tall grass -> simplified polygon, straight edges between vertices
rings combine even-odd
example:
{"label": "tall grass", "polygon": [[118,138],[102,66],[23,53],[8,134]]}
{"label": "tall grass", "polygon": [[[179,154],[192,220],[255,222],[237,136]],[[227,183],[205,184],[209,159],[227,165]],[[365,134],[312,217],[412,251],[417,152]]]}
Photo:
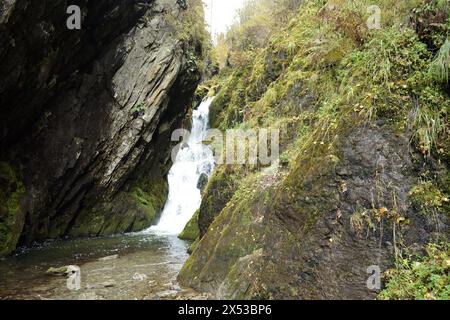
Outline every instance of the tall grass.
{"label": "tall grass", "polygon": [[447,84],[449,83],[449,76],[450,54],[450,42],[447,38],[445,42],[442,46],[434,59],[430,65],[429,71],[433,79],[439,82]]}

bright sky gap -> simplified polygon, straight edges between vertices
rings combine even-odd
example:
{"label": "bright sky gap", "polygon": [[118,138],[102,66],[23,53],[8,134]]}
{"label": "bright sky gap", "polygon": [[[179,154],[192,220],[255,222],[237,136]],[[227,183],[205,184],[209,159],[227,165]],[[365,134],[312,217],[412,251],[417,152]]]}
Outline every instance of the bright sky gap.
{"label": "bright sky gap", "polygon": [[217,34],[221,33],[226,32],[227,28],[232,24],[236,16],[238,9],[242,7],[244,0],[203,0],[205,6],[205,10],[206,20],[208,24],[211,35],[216,38]]}

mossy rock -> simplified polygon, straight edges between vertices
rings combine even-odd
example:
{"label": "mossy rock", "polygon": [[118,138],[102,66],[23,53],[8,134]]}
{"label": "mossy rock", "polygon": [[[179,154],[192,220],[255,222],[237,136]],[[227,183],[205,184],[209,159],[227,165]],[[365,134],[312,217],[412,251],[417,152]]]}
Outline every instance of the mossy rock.
{"label": "mossy rock", "polygon": [[146,229],[156,222],[164,207],[167,198],[168,190],[168,184],[165,178],[161,177],[138,182],[134,185],[129,192],[121,192],[111,201],[102,201],[91,209],[82,211],[71,228],[68,235],[72,237],[104,236],[129,232],[137,232]]}
{"label": "mossy rock", "polygon": [[0,256],[9,254],[15,250],[21,234],[24,223],[24,215],[20,209],[21,200],[25,192],[25,187],[19,176],[12,166],[5,162],[0,162]]}
{"label": "mossy rock", "polygon": [[[105,222],[105,216],[106,216],[105,212],[101,211],[97,209],[91,210],[83,210],[79,215],[76,220],[74,225],[69,232],[69,237],[79,237],[98,236],[102,229]],[[54,237],[56,238],[61,235],[55,235]]]}
{"label": "mossy rock", "polygon": [[[254,286],[257,281],[255,278],[255,274],[259,271],[260,265],[264,263],[263,249],[259,249],[246,256],[241,258],[231,267],[230,271],[218,291],[219,299],[230,300],[247,300],[255,297]],[[250,283],[254,285],[249,286]]]}
{"label": "mossy rock", "polygon": [[209,117],[209,122],[211,127],[214,128],[219,128],[221,119],[219,117],[221,113],[225,108],[229,100],[229,96],[227,95],[222,91],[220,91],[218,95],[213,101],[210,106]]}
{"label": "mossy rock", "polygon": [[178,278],[181,283],[196,288],[203,288],[203,280],[214,278],[214,284],[217,286],[226,278],[230,270],[238,259],[250,254],[259,248],[262,224],[262,205],[266,202],[267,196],[272,190],[262,190],[259,186],[259,180],[258,175],[247,178],[243,184],[234,195],[227,205],[209,228],[207,234],[194,246],[192,254],[187,261],[181,270]]}
{"label": "mossy rock", "polygon": [[199,210],[197,210],[182,232],[179,236],[180,239],[185,240],[189,240],[193,241],[197,239],[200,235],[198,224]]}
{"label": "mossy rock", "polygon": [[192,242],[187,251],[189,253],[187,254],[192,254],[196,249],[198,246],[200,242],[200,238],[196,238],[194,242]]}
{"label": "mossy rock", "polygon": [[198,106],[203,100],[206,96],[207,97],[210,91],[210,89],[208,86],[204,85],[200,85],[197,89],[194,96],[194,108]]}
{"label": "mossy rock", "polygon": [[47,275],[60,276],[65,276],[68,272],[68,267],[66,266],[62,267],[50,267],[46,272]]}
{"label": "mossy rock", "polygon": [[212,177],[210,178],[205,190],[202,203],[199,211],[198,224],[200,231],[200,236],[203,236],[207,231],[209,227],[214,220],[220,213],[227,203],[232,197],[237,188],[239,176],[239,172],[228,168],[225,166],[219,166],[215,171]]}

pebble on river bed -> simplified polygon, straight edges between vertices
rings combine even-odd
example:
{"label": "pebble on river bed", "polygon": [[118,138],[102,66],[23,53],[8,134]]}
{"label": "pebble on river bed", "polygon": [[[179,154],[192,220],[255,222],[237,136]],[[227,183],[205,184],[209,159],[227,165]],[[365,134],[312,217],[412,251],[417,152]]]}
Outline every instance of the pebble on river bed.
{"label": "pebble on river bed", "polygon": [[109,281],[102,283],[93,285],[89,285],[88,284],[87,289],[95,289],[106,288],[110,288],[115,287],[115,282],[113,281]]}
{"label": "pebble on river bed", "polygon": [[133,280],[138,281],[143,281],[147,279],[148,277],[147,275],[143,274],[135,273],[132,278]]}

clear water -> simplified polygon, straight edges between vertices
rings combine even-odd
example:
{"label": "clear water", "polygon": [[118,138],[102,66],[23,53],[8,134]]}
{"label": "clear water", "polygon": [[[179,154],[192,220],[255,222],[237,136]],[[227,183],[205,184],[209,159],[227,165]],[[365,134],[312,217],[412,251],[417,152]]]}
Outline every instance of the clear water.
{"label": "clear water", "polygon": [[[198,109],[194,111],[192,131],[188,141],[188,146],[180,151],[169,175],[169,196],[159,224],[141,233],[102,238],[78,239],[66,241],[52,241],[27,249],[11,257],[0,259],[0,299],[64,299],[73,300],[86,299],[90,300],[103,299],[189,299],[208,298],[189,289],[180,287],[176,280],[179,271],[187,258],[188,243],[176,238],[201,204],[201,193],[197,186],[199,178],[203,173],[209,176],[212,172],[214,164],[212,151],[201,143],[206,136],[208,127],[209,109],[212,99],[208,99],[202,103]],[[67,278],[63,276],[50,276],[45,273],[51,267],[59,267],[68,265],[80,266],[81,272],[81,289],[74,291],[67,288]],[[110,259],[103,259],[114,256]]]}
{"label": "clear water", "polygon": [[[68,299],[72,300],[87,299],[175,299],[179,297],[191,299],[199,297],[197,293],[185,288],[181,288],[176,281],[176,277],[183,264],[188,257],[186,252],[188,244],[174,236],[150,235],[133,235],[91,239],[82,239],[50,242],[28,249],[17,255],[0,260],[0,299]],[[81,289],[77,291],[68,290],[66,277],[52,276],[45,274],[49,267],[58,267],[67,265],[76,265],[81,267]],[[102,260],[102,258],[118,254],[116,258],[109,260]]]}

